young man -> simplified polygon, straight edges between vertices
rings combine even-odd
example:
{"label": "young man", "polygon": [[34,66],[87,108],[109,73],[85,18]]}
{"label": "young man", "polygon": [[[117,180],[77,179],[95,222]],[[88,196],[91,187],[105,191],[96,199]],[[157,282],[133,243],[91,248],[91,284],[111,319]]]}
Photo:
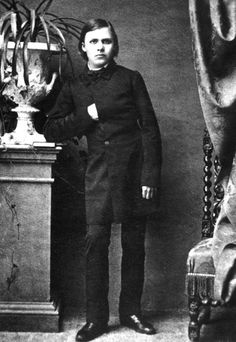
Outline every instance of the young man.
{"label": "young man", "polygon": [[140,304],[144,279],[144,264],[145,254],[144,245],[146,221],[147,215],[154,213],[158,208],[160,186],[161,150],[161,139],[158,125],[144,81],[139,73],[116,64],[113,59],[118,55],[119,48],[117,36],[111,23],[101,19],[92,19],[83,28],[79,44],[79,50],[82,56],[87,62],[85,69],[76,80],[65,84],[49,117],[45,127],[46,140],[59,142],[72,137],[86,135],[88,144],[88,161],[85,179],[85,193],[87,226],[86,243],[86,255],[87,269],[86,278],[87,322],[78,332],[76,336],[76,341],[89,341],[101,335],[106,331],[109,318],[108,289],[109,285],[108,262],[108,249],[110,241],[111,222],[121,223],[122,235],[122,254],[121,287],[119,313],[121,324],[129,327],[140,333],[155,334],[155,329],[142,318]]}

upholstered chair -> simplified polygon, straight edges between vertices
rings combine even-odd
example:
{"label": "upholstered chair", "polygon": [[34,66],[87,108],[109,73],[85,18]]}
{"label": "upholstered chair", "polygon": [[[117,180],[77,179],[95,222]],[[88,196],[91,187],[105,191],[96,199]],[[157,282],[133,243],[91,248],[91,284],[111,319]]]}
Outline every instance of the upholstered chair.
{"label": "upholstered chair", "polygon": [[[211,178],[215,179],[219,171],[220,166],[217,158],[214,154],[213,147],[207,130],[205,130],[203,140],[204,162],[204,185],[203,189],[204,191],[203,202],[204,200],[201,237],[201,241],[196,244],[190,251],[188,255],[187,262],[186,291],[188,298],[188,305],[190,318],[188,332],[190,341],[199,341],[201,325],[207,323],[210,317],[211,308],[220,304],[214,298],[214,288],[215,270],[212,255],[211,256],[212,239],[215,222],[218,215],[220,203],[223,197],[223,191],[221,185],[214,185]],[[214,192],[213,201],[211,200],[212,194]],[[212,168],[214,169],[214,173],[212,172]]]}

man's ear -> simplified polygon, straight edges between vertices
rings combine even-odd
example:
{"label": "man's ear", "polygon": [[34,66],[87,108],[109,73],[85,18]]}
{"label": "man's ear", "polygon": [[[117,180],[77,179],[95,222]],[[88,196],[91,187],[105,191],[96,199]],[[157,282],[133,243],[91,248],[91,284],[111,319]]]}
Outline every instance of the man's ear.
{"label": "man's ear", "polygon": [[81,46],[83,51],[86,52],[85,45],[83,41]]}

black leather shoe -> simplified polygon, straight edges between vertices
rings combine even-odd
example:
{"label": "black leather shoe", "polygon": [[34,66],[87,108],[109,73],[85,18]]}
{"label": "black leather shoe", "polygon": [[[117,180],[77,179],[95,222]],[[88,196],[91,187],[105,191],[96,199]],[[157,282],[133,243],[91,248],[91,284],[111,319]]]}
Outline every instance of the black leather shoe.
{"label": "black leather shoe", "polygon": [[107,331],[107,324],[102,323],[94,323],[88,322],[77,332],[75,340],[78,342],[79,341],[90,341],[98,337]]}
{"label": "black leather shoe", "polygon": [[149,335],[156,334],[156,330],[155,329],[150,323],[146,322],[140,317],[136,315],[131,315],[129,316],[125,316],[120,318],[120,324],[128,327],[134,330],[139,333],[147,334]]}

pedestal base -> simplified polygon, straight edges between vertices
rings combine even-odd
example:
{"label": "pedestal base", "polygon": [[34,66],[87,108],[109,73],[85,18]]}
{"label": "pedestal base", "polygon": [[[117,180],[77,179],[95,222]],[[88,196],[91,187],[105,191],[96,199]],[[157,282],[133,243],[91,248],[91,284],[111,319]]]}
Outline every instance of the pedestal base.
{"label": "pedestal base", "polygon": [[10,133],[6,133],[1,138],[0,136],[1,144],[14,146],[15,145],[22,145],[24,144],[29,145],[33,145],[34,142],[47,142],[43,135],[38,133],[35,129],[34,124],[34,115],[40,110],[30,105],[21,104],[11,110],[14,112],[17,112],[17,125],[14,131]]}
{"label": "pedestal base", "polygon": [[51,302],[37,302],[20,303],[14,302],[0,302],[0,331],[20,331],[24,332],[29,331],[34,332],[38,331],[43,332],[58,332],[59,328],[59,307],[55,308],[54,304]]}
{"label": "pedestal base", "polygon": [[29,134],[22,136],[23,135],[19,135],[18,131],[14,131],[11,133],[7,133],[0,139],[1,141],[1,145],[10,147],[14,147],[16,145],[22,147],[23,144],[31,146],[35,145],[33,144],[35,143],[46,143],[46,141],[43,135],[38,133],[35,130],[33,134]]}
{"label": "pedestal base", "polygon": [[52,166],[60,149],[49,144],[45,143],[37,147],[22,146],[0,147],[0,255],[0,331],[42,331],[59,332],[59,307],[55,307],[52,301],[55,297],[55,293],[52,293],[51,268],[51,187],[54,180],[51,176]]}

